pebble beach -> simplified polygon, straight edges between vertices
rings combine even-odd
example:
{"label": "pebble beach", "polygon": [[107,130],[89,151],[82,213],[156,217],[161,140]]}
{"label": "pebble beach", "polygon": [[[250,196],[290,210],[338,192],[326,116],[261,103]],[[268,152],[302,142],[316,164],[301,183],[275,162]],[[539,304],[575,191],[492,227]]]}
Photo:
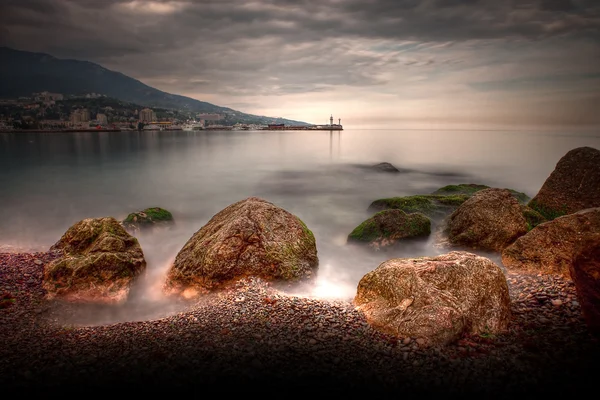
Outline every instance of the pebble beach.
{"label": "pebble beach", "polygon": [[404,394],[489,398],[513,398],[517,395],[545,395],[559,398],[585,393],[596,386],[594,371],[600,359],[600,341],[590,333],[583,318],[573,282],[559,276],[506,273],[512,304],[512,315],[508,333],[491,336],[466,336],[457,342],[443,347],[426,348],[420,338],[397,338],[384,335],[370,327],[350,299],[334,301],[292,296],[259,279],[247,279],[226,290],[203,297],[175,315],[148,321],[125,322],[99,326],[75,326],[62,323],[70,305],[46,301],[41,283],[44,265],[58,255],[51,252],[0,253],[0,387],[46,394],[74,392],[91,394],[116,393],[115,389],[125,388],[135,393],[184,392],[198,395],[235,393],[288,395],[359,394],[398,396]]}

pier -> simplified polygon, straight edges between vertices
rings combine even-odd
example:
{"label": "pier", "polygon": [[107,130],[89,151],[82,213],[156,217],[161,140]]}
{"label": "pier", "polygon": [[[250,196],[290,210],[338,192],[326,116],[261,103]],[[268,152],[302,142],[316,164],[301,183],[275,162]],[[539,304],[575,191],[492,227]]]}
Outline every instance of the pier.
{"label": "pier", "polygon": [[338,119],[338,124],[333,124],[333,116],[331,115],[329,124],[319,125],[290,125],[286,126],[285,124],[270,124],[262,130],[308,130],[331,131],[339,131],[343,130],[341,123],[341,119]]}

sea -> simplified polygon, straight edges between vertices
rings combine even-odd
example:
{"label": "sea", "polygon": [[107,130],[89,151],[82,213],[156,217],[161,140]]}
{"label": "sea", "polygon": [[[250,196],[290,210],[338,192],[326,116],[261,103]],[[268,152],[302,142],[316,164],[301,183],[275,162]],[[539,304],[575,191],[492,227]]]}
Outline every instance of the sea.
{"label": "sea", "polygon": [[[372,214],[366,209],[374,200],[387,197],[427,194],[449,184],[473,183],[517,190],[533,198],[563,155],[575,148],[585,146],[600,149],[600,130],[569,129],[515,130],[347,129],[340,131],[167,131],[0,133],[0,247],[45,251],[61,237],[70,226],[84,218],[112,216],[121,221],[130,213],[149,207],[162,207],[172,212],[175,222],[172,228],[137,234],[147,262],[147,274],[136,282],[126,303],[120,306],[87,308],[73,318],[73,324],[103,324],[164,317],[180,311],[188,305],[165,298],[160,290],[168,269],[185,243],[219,211],[231,204],[252,196],[261,197],[301,218],[315,235],[319,265],[315,278],[308,284],[292,289],[290,294],[325,299],[353,299],[359,279],[384,261],[398,257],[434,256],[449,251],[437,245],[435,236],[387,251],[376,251],[346,244],[347,234]],[[391,163],[400,173],[383,172],[371,167],[382,162]],[[497,254],[488,254],[494,262],[501,263]]]}

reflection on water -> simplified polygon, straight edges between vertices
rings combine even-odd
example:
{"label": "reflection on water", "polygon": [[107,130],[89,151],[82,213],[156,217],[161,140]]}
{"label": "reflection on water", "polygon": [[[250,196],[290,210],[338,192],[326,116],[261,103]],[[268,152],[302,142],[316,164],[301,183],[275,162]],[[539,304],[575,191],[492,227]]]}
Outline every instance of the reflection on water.
{"label": "reflection on water", "polygon": [[[0,133],[0,245],[25,246],[47,249],[74,223],[84,218],[111,216],[122,220],[128,213],[150,207],[160,206],[172,212],[177,223],[170,229],[137,235],[147,260],[147,274],[136,283],[126,304],[120,307],[81,308],[80,323],[104,323],[160,317],[175,312],[185,305],[165,300],[160,291],[168,267],[187,240],[215,214],[230,204],[251,196],[261,197],[299,216],[315,234],[320,263],[316,281],[295,291],[300,294],[328,298],[352,298],[360,277],[391,257],[435,255],[443,251],[434,245],[433,236],[426,240],[407,243],[394,251],[374,253],[359,247],[346,245],[346,237],[353,228],[370,216],[366,209],[373,200],[384,197],[429,193],[447,184],[473,183],[512,188],[533,197],[564,153],[578,146],[600,147],[600,137],[589,133],[562,132],[568,134],[489,131],[442,131],[346,130],[342,132],[312,131],[97,132],[73,133]],[[379,172],[368,167],[386,161],[400,169],[401,173]]]}

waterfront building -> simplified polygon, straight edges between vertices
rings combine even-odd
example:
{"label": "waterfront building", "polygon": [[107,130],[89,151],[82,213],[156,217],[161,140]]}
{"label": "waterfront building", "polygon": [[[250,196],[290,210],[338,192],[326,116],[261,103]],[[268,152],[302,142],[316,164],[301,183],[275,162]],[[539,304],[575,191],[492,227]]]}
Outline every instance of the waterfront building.
{"label": "waterfront building", "polygon": [[156,121],[156,116],[155,112],[151,109],[147,108],[143,108],[139,113],[139,119],[141,122],[145,122],[150,123],[154,121]]}
{"label": "waterfront building", "polygon": [[85,109],[77,109],[72,112],[70,116],[70,120],[72,124],[75,124],[83,122],[89,122],[90,120],[90,114],[89,110]]}
{"label": "waterfront building", "polygon": [[108,124],[108,120],[106,115],[101,113],[98,113],[96,116],[96,120],[98,124],[102,125],[106,125]]}

